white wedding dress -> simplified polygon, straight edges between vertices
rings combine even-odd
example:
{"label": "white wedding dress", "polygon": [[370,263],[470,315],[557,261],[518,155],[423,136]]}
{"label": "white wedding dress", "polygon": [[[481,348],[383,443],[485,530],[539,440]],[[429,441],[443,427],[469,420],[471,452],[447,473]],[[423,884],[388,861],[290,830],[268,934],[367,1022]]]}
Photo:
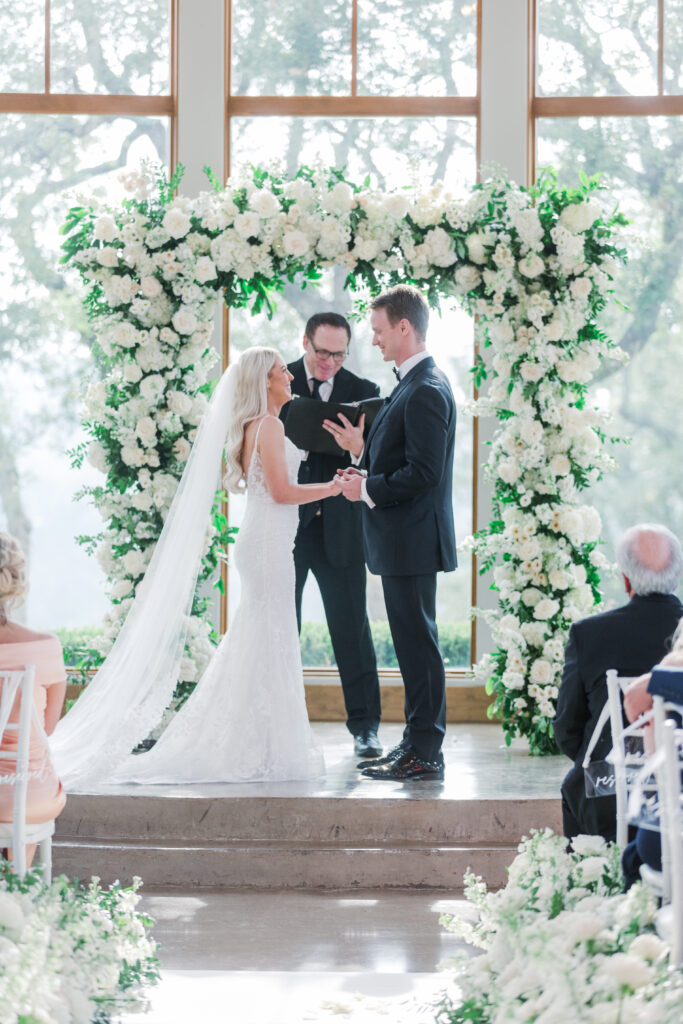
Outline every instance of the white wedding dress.
{"label": "white wedding dress", "polygon": [[[113,782],[163,783],[234,782],[307,779],[322,774],[324,760],[314,741],[307,714],[294,600],[295,574],[292,551],[299,518],[297,505],[278,504],[271,496],[265,482],[258,445],[259,426],[247,478],[247,509],[234,546],[234,562],[241,580],[241,601],[229,628],[192,695],[149,753],[129,756]],[[285,437],[285,450],[289,480],[295,483],[302,453]]]}
{"label": "white wedding dress", "polygon": [[[192,695],[149,753],[134,755],[130,753],[159,724],[177,685],[195,589],[222,467],[222,456],[238,378],[231,366],[218,381],[146,573],[110,653],[85,690],[49,738],[53,762],[67,791],[95,792],[115,781],[179,783],[190,782],[230,782],[307,779],[321,774],[324,762],[313,738],[307,716],[295,611],[293,547],[298,521],[298,506],[275,503],[267,490],[257,444],[248,471],[247,508],[233,553],[242,584],[242,600],[228,631]],[[294,484],[302,454],[285,438],[285,455],[289,480]]]}

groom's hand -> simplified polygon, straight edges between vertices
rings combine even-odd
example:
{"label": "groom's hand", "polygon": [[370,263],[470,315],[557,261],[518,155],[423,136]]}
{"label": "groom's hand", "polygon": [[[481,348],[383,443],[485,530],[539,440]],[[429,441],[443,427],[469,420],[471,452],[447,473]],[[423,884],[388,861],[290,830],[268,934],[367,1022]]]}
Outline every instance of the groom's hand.
{"label": "groom's hand", "polygon": [[335,439],[341,449],[349,452],[357,459],[362,452],[364,445],[364,434],[365,414],[361,414],[358,424],[355,428],[348,418],[343,414],[339,412],[338,417],[341,423],[325,419],[322,425]]}
{"label": "groom's hand", "polygon": [[362,482],[365,474],[354,468],[351,467],[345,470],[337,470],[337,477],[340,482],[341,493],[350,501],[357,501],[362,500]]}

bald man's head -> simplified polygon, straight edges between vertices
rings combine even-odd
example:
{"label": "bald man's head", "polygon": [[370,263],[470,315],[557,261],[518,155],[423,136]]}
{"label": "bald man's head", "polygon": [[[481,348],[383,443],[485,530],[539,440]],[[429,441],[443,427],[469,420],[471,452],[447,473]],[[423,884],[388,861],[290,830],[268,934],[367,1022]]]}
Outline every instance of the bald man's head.
{"label": "bald man's head", "polygon": [[639,524],[627,530],[620,539],[617,550],[617,560],[619,569],[625,578],[628,592],[644,596],[655,593],[670,593],[675,591],[680,581],[683,570],[683,554],[680,543],[674,534],[664,526],[657,524]]}

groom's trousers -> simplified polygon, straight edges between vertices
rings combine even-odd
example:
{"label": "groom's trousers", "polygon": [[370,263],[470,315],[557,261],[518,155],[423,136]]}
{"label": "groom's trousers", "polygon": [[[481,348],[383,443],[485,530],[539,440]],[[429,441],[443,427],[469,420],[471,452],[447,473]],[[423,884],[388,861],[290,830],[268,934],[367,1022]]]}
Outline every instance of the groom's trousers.
{"label": "groom's trousers", "polygon": [[376,730],[380,723],[381,703],[375,653],[366,610],[366,567],[363,561],[356,560],[343,567],[332,567],[325,552],[322,516],[317,516],[306,526],[299,529],[294,552],[296,579],[296,609],[298,626],[301,630],[301,610],[303,590],[309,571],[313,573],[321,594],[335,658],[341,681],[347,717],[347,727],[354,736],[371,729]]}
{"label": "groom's trousers", "polygon": [[443,659],[439,648],[436,621],[436,573],[422,575],[400,576],[381,576],[388,619],[405,691],[405,711],[406,725],[403,737],[423,759],[434,760],[441,749],[446,728],[445,673]]}

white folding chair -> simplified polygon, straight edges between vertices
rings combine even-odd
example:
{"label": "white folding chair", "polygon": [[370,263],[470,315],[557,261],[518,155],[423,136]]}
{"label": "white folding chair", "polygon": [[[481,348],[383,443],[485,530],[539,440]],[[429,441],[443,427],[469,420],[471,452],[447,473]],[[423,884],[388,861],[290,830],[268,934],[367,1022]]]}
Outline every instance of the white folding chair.
{"label": "white folding chair", "polygon": [[661,840],[662,871],[658,872],[647,865],[641,867],[641,877],[657,891],[665,905],[658,914],[657,927],[672,946],[671,961],[679,966],[683,961],[683,796],[681,792],[681,771],[683,767],[683,729],[677,729],[674,721],[663,719],[660,727],[656,732],[656,751],[646,762],[635,780],[629,802],[629,809],[632,817],[638,816],[647,794],[655,790]]}
{"label": "white folding chair", "polygon": [[634,677],[620,677],[616,670],[610,669],[606,674],[608,695],[584,755],[583,766],[584,772],[588,771],[592,754],[608,721],[610,722],[612,750],[608,758],[613,763],[614,781],[614,791],[617,803],[617,819],[616,842],[622,849],[626,845],[628,834],[627,793],[627,769],[642,765],[642,759],[627,753],[625,742],[622,736],[624,729],[622,703],[622,693],[632,681]]}
{"label": "white folding chair", "polygon": [[[0,760],[13,760],[16,766],[14,781],[13,822],[0,823],[0,846],[11,847],[15,872],[22,878],[26,873],[26,844],[36,844],[39,848],[39,862],[43,865],[44,877],[47,882],[51,881],[52,854],[51,845],[55,826],[54,819],[38,824],[26,824],[26,811],[29,776],[29,751],[32,725],[44,741],[46,754],[50,748],[34,702],[34,685],[35,669],[33,665],[26,665],[23,670],[0,671]],[[17,750],[7,750],[2,745],[2,738],[8,732],[18,732]],[[19,723],[8,722],[17,694],[21,690]]]}

